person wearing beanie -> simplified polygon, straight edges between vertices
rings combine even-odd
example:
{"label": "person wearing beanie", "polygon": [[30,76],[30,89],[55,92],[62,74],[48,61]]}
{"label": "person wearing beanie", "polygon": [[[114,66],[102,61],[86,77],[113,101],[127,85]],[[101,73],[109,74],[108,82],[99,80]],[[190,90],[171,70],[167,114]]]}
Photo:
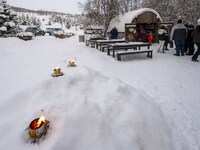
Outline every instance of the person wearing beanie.
{"label": "person wearing beanie", "polygon": [[192,57],[192,61],[199,61],[197,60],[199,53],[200,55],[200,19],[198,22],[198,25],[197,25],[195,30],[193,31],[191,35],[193,39],[193,41],[197,46],[197,50],[193,56]]}
{"label": "person wearing beanie", "polygon": [[177,22],[177,24],[173,26],[170,34],[170,41],[173,41],[174,40],[176,48],[176,54],[173,55],[177,56],[180,56],[180,51],[181,53],[181,55],[184,56],[184,49],[185,41],[187,37],[187,28],[182,24],[182,20],[179,19]]}

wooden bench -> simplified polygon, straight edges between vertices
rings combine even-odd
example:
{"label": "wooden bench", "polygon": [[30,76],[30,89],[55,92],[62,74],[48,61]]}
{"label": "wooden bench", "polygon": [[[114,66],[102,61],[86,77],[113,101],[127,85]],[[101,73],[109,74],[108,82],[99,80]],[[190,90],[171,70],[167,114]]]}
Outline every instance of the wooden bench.
{"label": "wooden bench", "polygon": [[124,52],[120,51],[122,52],[117,52],[117,60],[121,61],[121,56],[124,55],[134,54],[141,53],[147,53],[147,57],[148,57],[152,58],[153,56],[153,50],[139,50],[135,51],[122,51]]}
{"label": "wooden bench", "polygon": [[107,50],[108,46],[107,45],[103,45],[103,47],[102,45],[100,51],[104,52],[106,48]]}
{"label": "wooden bench", "polygon": [[95,47],[95,41],[93,40],[86,40],[86,46],[90,46],[89,45],[93,48]]}
{"label": "wooden bench", "polygon": [[[106,53],[109,55],[110,55],[110,51],[113,49],[111,48],[107,45],[103,45],[101,48],[101,51],[104,52],[106,48],[108,51],[108,47],[109,49],[110,50]],[[126,48],[122,47],[124,48],[118,47],[120,48],[115,48],[115,50],[119,50],[124,49],[125,50],[130,49],[137,50],[137,46],[136,46],[129,48],[130,47]],[[139,49],[141,48],[139,47],[138,47]]]}
{"label": "wooden bench", "polygon": [[90,46],[89,45],[93,48],[95,47],[97,39],[98,40],[104,40],[104,38],[91,38],[88,40],[86,40],[86,46]]}
{"label": "wooden bench", "polygon": [[147,46],[148,49],[150,49],[150,44],[148,43],[139,43],[135,42],[137,43],[133,43],[129,42],[131,43],[123,43],[111,44],[107,46],[107,55],[110,55],[110,51],[113,51],[113,57],[115,57],[115,51],[119,50],[123,50],[128,51],[126,50],[130,49],[136,50],[138,48],[140,51],[141,47]]}

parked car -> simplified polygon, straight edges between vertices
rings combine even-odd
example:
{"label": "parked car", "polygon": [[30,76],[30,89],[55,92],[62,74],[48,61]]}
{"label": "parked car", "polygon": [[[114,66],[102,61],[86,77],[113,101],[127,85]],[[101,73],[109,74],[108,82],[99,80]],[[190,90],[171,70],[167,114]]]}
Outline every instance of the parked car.
{"label": "parked car", "polygon": [[50,36],[53,32],[53,28],[46,28],[45,33],[48,33]]}
{"label": "parked car", "polygon": [[55,35],[55,33],[59,32],[63,32],[65,31],[61,29],[63,28],[46,28],[46,31],[45,32],[50,34],[48,35]]}
{"label": "parked car", "polygon": [[27,27],[25,31],[26,32],[31,32],[34,34],[32,35],[39,36],[44,36],[45,34],[45,32],[41,29],[37,27]]}

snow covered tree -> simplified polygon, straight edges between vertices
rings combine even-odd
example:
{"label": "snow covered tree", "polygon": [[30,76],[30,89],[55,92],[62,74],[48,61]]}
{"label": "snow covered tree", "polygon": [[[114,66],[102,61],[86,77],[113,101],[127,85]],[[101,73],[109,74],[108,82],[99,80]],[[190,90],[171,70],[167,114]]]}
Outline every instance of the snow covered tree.
{"label": "snow covered tree", "polygon": [[40,19],[38,18],[36,21],[36,26],[40,27],[41,23]]}
{"label": "snow covered tree", "polygon": [[120,0],[119,3],[120,3],[119,8],[120,13],[124,13],[135,10],[140,8],[141,4],[140,6],[140,0]]}
{"label": "snow covered tree", "polygon": [[188,1],[184,0],[167,0],[169,1],[161,0],[143,0],[141,4],[143,6],[141,7],[146,7],[154,9],[160,14],[164,22],[175,22],[178,20],[176,19],[181,19],[186,23],[192,24],[196,24],[196,22],[198,18],[200,15],[199,7],[200,5],[200,1],[198,0],[192,0]]}
{"label": "snow covered tree", "polygon": [[10,6],[8,5],[6,0],[0,0],[0,36],[3,36],[7,32],[13,27],[16,25],[14,21],[15,21],[14,19],[16,15],[17,14],[15,14],[10,10]]}

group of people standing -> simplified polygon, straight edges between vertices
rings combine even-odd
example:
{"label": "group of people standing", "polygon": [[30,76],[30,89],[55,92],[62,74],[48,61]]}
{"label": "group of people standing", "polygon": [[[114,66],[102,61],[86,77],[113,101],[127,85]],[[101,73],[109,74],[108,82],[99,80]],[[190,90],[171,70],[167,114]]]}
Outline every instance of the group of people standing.
{"label": "group of people standing", "polygon": [[[193,55],[191,59],[193,60],[191,61],[199,61],[197,60],[199,53],[200,55],[200,20],[197,25],[195,29],[193,25],[186,25],[182,24],[182,20],[178,19],[177,24],[173,26],[170,35],[170,39],[171,43],[173,40],[175,44],[176,53],[173,55],[177,56],[192,55]],[[163,50],[164,44],[165,42],[166,44],[166,39],[168,38],[167,34],[168,34],[166,29],[163,25],[158,31],[158,37],[160,45],[158,51],[159,52],[163,52],[164,54],[164,48]],[[195,43],[197,47],[197,51],[194,53],[195,50],[194,45]]]}
{"label": "group of people standing", "polygon": [[[194,26],[195,25],[185,25],[183,24],[181,19],[180,18],[177,22],[177,24],[172,27],[171,31],[170,33],[169,29],[162,25],[158,31],[158,39],[160,44],[157,52],[164,53],[164,50],[168,50],[167,46],[169,42],[171,44],[174,40],[176,52],[174,55],[176,56],[193,55],[191,59],[193,60],[191,61],[199,61],[197,60],[199,53],[200,55],[200,19],[195,29]],[[116,27],[112,29],[110,33],[111,37],[109,38],[113,39],[117,39],[118,33],[117,29]],[[140,40],[144,42],[146,41],[146,32],[144,28],[142,27],[141,26]],[[153,35],[151,31],[148,36],[148,42],[151,44],[153,40]],[[194,44],[196,44],[197,48],[197,51],[195,52]]]}

